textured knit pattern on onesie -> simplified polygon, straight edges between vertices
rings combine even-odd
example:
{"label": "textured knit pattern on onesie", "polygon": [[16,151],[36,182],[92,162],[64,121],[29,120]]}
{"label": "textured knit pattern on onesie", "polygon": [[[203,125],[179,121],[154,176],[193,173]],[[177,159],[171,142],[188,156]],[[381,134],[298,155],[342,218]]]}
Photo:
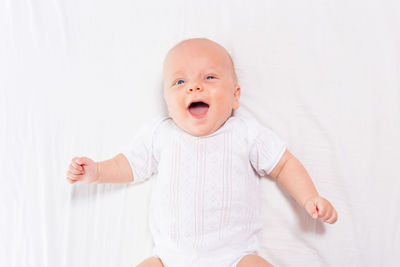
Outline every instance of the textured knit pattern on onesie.
{"label": "textured knit pattern on onesie", "polygon": [[258,254],[258,234],[261,230],[259,177],[270,173],[283,155],[287,145],[276,134],[253,119],[240,116],[232,116],[215,132],[207,136],[196,137],[178,128],[172,119],[168,117],[158,118],[142,128],[128,149],[123,153],[130,162],[134,178],[133,183],[138,183],[152,176],[152,187],[150,199],[149,225],[154,243],[154,255],[160,258],[166,267],[228,267],[235,266],[242,256],[249,254]]}

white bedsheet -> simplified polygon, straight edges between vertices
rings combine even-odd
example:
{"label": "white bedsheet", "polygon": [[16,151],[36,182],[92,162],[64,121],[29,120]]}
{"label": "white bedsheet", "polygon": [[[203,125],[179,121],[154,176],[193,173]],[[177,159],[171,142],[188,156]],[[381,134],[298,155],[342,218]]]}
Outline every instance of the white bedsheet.
{"label": "white bedsheet", "polygon": [[332,226],[314,221],[271,179],[262,177],[264,231],[262,237],[262,255],[277,266],[398,266],[400,262],[400,177],[398,169],[400,141],[400,3],[395,1],[210,1],[128,1],[0,0],[0,267],[71,267],[134,266],[151,254],[152,242],[147,223],[148,205],[151,180],[137,185],[87,185],[66,183],[65,174],[70,160],[75,156],[88,156],[98,161],[109,159],[126,148],[139,126],[150,118],[165,113],[161,89],[161,64],[166,51],[178,41],[191,37],[207,37],[224,45],[231,53],[236,65],[242,92],[240,113],[254,116],[281,136],[308,170],[320,193],[332,202],[339,214],[338,222]]}

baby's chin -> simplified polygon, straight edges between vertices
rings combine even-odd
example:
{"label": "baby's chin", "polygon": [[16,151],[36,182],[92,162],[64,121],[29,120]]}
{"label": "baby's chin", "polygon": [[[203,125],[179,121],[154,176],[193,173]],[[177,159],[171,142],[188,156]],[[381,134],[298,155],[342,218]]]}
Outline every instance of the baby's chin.
{"label": "baby's chin", "polygon": [[194,125],[189,122],[181,123],[175,121],[175,122],[179,128],[193,136],[200,137],[207,136],[213,133],[219,129],[221,125],[210,125],[206,123],[202,125]]}
{"label": "baby's chin", "polygon": [[192,116],[184,114],[180,114],[176,117],[177,114],[173,114],[174,116],[170,113],[169,115],[180,129],[188,133],[193,136],[200,137],[207,136],[212,134],[218,130],[229,118],[232,114],[232,111],[224,116],[213,116],[213,114],[209,113],[204,117],[200,118],[196,118]]}

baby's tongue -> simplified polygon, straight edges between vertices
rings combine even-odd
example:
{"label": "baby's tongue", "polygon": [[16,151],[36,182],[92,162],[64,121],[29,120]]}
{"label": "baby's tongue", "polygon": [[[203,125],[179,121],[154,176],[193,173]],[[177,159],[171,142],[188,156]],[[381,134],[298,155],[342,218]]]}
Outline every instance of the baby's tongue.
{"label": "baby's tongue", "polygon": [[206,114],[209,108],[210,107],[206,104],[201,102],[200,103],[196,103],[192,104],[189,108],[189,112],[194,115],[197,116],[201,116]]}

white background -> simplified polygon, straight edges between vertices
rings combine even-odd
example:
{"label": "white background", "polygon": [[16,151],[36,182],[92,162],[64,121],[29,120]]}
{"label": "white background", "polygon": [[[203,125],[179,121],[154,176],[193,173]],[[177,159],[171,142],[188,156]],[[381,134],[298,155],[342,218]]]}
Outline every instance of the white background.
{"label": "white background", "polygon": [[161,92],[161,66],[166,52],[177,42],[190,37],[207,37],[222,44],[233,55],[242,91],[240,113],[254,116],[284,139],[292,152],[306,167],[321,194],[338,209],[339,217],[337,224],[329,225],[314,221],[270,178],[262,178],[264,227],[261,255],[277,266],[397,266],[400,262],[400,194],[399,155],[400,141],[400,4],[396,1],[365,0],[305,1],[212,1],[52,0],[0,0],[0,267],[69,267],[134,266],[151,254],[152,242],[147,223],[148,203],[151,180],[135,185],[87,185],[67,183],[65,176],[70,160],[76,156],[87,156],[97,161],[109,159],[125,149],[140,126],[149,119],[166,112]]}

